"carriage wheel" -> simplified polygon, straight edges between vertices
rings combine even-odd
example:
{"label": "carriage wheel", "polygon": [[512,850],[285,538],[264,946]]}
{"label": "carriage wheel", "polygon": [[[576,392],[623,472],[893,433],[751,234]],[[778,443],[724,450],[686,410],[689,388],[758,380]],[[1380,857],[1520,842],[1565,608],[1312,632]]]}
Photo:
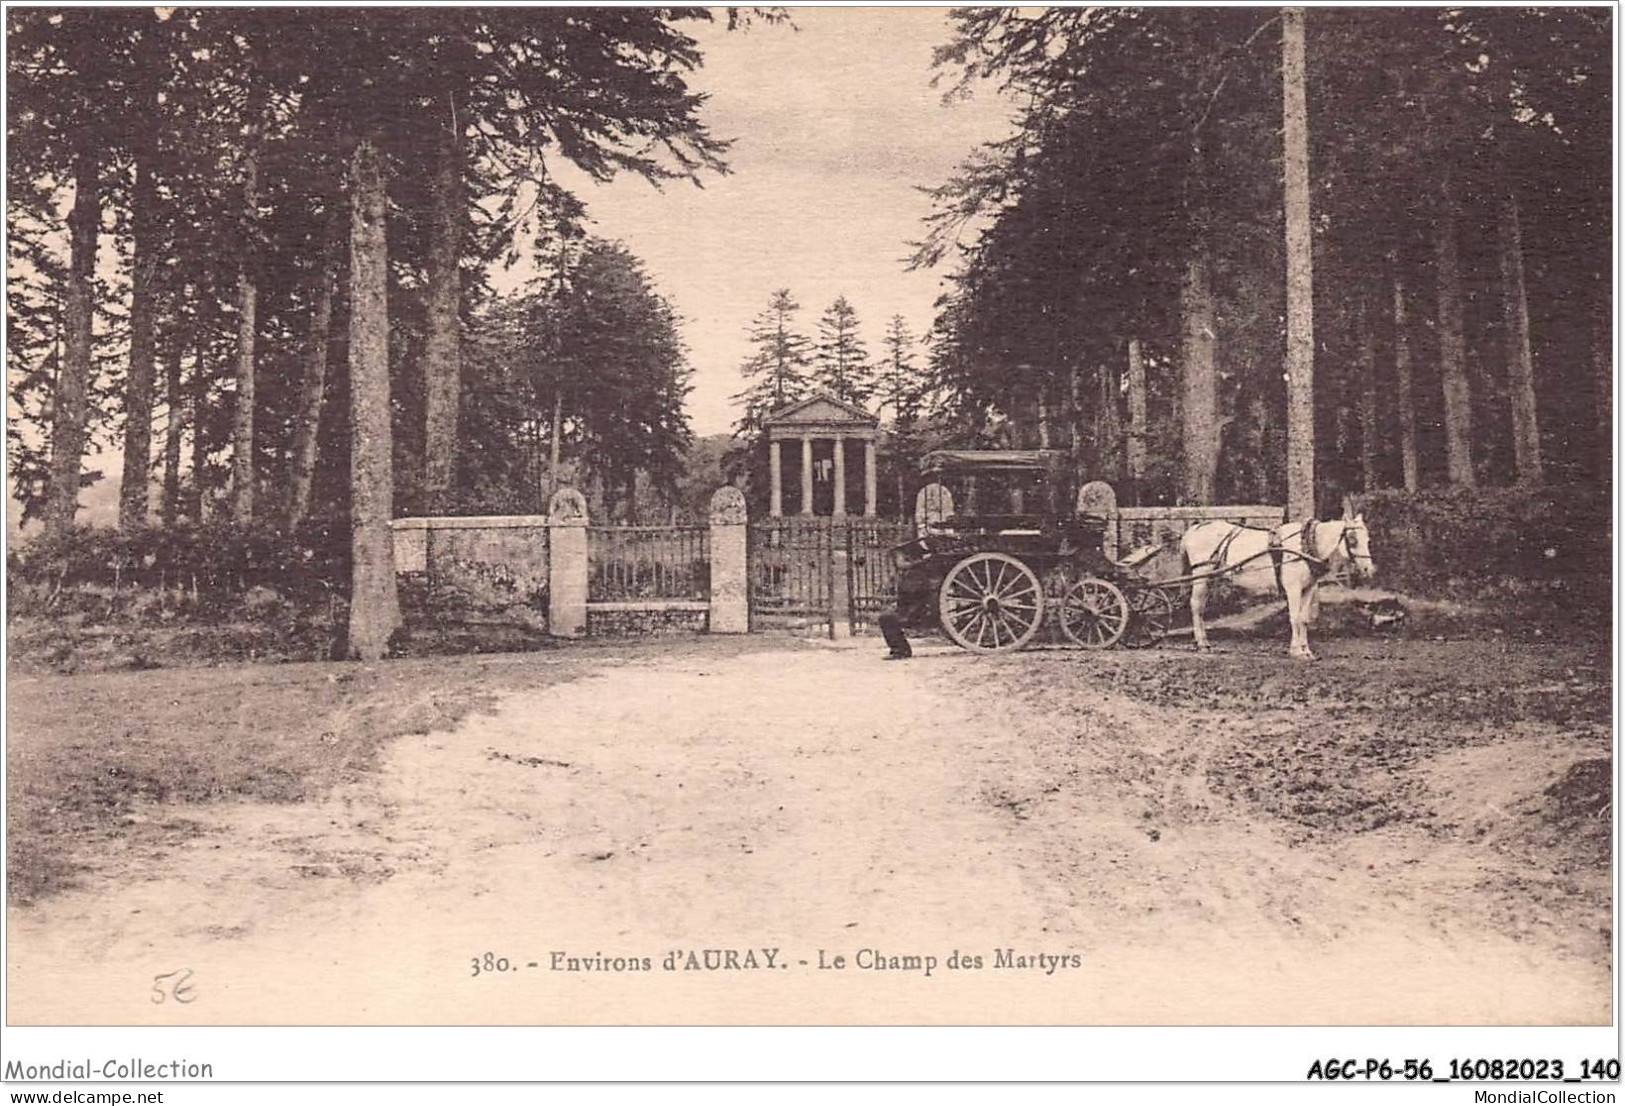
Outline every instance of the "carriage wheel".
{"label": "carriage wheel", "polygon": [[1122,591],[1108,581],[1097,577],[1084,577],[1065,593],[1060,610],[1061,629],[1073,642],[1086,648],[1101,649],[1110,647],[1122,638],[1131,620],[1129,604]]}
{"label": "carriage wheel", "polygon": [[985,552],[963,559],[950,570],[939,589],[939,611],[943,628],[958,645],[973,652],[992,653],[1016,650],[1028,643],[1041,625],[1044,612],[1044,597],[1038,578],[1024,563],[1003,553]]}
{"label": "carriage wheel", "polygon": [[1172,625],[1174,617],[1174,601],[1165,589],[1158,587],[1135,588],[1127,594],[1131,613],[1129,625],[1121,643],[1128,648],[1144,648],[1158,643],[1165,637]]}

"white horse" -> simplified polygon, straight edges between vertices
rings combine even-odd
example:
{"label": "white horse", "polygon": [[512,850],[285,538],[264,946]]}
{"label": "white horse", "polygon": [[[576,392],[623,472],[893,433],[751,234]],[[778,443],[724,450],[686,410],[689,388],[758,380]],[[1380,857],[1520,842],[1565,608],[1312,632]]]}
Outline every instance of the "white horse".
{"label": "white horse", "polygon": [[1315,659],[1308,645],[1307,627],[1318,615],[1318,587],[1324,576],[1351,563],[1356,578],[1369,578],[1376,570],[1370,553],[1369,532],[1362,514],[1346,512],[1342,520],[1289,523],[1271,530],[1221,521],[1202,522],[1185,531],[1180,549],[1188,572],[1196,577],[1192,583],[1190,604],[1196,648],[1205,652],[1210,649],[1202,616],[1211,579],[1218,577],[1257,597],[1285,593],[1291,627],[1290,656],[1307,660]]}

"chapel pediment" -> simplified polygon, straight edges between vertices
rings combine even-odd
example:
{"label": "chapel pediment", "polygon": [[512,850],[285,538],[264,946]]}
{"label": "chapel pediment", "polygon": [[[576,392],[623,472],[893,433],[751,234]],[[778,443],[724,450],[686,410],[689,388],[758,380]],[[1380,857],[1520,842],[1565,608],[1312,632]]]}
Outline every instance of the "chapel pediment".
{"label": "chapel pediment", "polygon": [[857,405],[848,403],[826,394],[818,394],[785,406],[773,412],[764,422],[769,426],[796,426],[807,425],[826,426],[846,424],[873,428],[878,422],[877,417]]}

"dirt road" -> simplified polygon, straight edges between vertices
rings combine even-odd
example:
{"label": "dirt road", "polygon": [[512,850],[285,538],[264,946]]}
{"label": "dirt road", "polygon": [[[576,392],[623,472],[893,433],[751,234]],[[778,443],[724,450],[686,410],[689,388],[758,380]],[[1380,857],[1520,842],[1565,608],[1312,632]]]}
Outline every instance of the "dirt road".
{"label": "dirt road", "polygon": [[[165,849],[130,850],[117,876],[10,912],[10,1018],[27,1023],[887,1023],[1607,1023],[1608,877],[1533,831],[1542,797],[1572,763],[1609,754],[1606,727],[1585,719],[1546,726],[1503,719],[1464,738],[1400,739],[1391,756],[1378,749],[1386,715],[1365,705],[1324,713],[1314,689],[1413,670],[1415,656],[1363,657],[1352,642],[1308,674],[1271,651],[1225,657],[1052,651],[989,659],[930,649],[908,664],[880,664],[874,642],[822,649],[608,658],[593,676],[505,699],[495,714],[392,744],[379,771],[317,803],[152,807],[142,817],[202,822]],[[1329,766],[1326,718],[1336,717],[1345,767]],[[705,950],[734,950],[739,969],[706,970]],[[611,969],[566,970],[571,958]]]}

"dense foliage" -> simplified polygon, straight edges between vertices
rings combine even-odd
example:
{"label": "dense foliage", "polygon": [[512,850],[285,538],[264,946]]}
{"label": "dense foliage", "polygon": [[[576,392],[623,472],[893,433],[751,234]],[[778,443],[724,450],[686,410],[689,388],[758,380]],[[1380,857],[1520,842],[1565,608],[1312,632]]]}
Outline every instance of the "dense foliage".
{"label": "dense foliage", "polygon": [[[961,10],[937,61],[945,73],[1001,81],[1023,104],[1012,135],[987,147],[935,191],[936,213],[916,260],[953,266],[932,346],[933,370],[962,433],[1002,444],[1071,446],[1084,472],[1119,479],[1139,501],[1192,500],[1282,502],[1286,411],[1281,16],[1268,9],[996,9]],[[1601,9],[1348,9],[1311,9],[1307,16],[1307,95],[1313,240],[1315,478],[1325,509],[1350,490],[1608,478],[1610,410],[1609,164],[1610,14]],[[1129,437],[1145,443],[1145,458],[1125,457]],[[1192,457],[1213,434],[1214,455]]]}
{"label": "dense foliage", "polygon": [[1610,590],[1612,577],[1611,500],[1604,490],[1589,486],[1513,487],[1487,488],[1437,488],[1415,493],[1390,488],[1360,497],[1363,513],[1374,534],[1381,536],[1381,548],[1376,550],[1384,584],[1408,592],[1454,598],[1504,594],[1508,589],[1546,588],[1553,603],[1568,595],[1568,603],[1589,622],[1607,622],[1611,616]]}
{"label": "dense foliage", "polygon": [[[228,513],[240,528],[298,528],[308,517],[350,518],[353,650],[375,657],[399,620],[384,528],[391,513],[458,513],[490,504],[494,486],[514,479],[484,464],[526,434],[547,439],[552,478],[567,434],[577,475],[607,489],[674,489],[673,464],[690,437],[681,404],[687,386],[676,320],[623,249],[581,241],[582,204],[558,183],[561,162],[601,182],[624,172],[662,183],[724,171],[725,142],[709,134],[687,77],[703,60],[683,25],[713,18],[707,9],[623,8],[130,8],[8,10],[9,368],[13,401],[8,427],[14,494],[57,542],[71,542],[90,444],[116,446],[124,460],[119,526],[134,534],[152,521],[195,527]],[[529,315],[548,315],[550,365],[522,370],[528,388],[496,406],[469,394],[505,370],[463,355],[470,326],[487,350],[503,347],[508,305],[485,310],[488,266],[525,259],[553,284],[532,297]],[[783,20],[780,11],[729,11],[728,23]]]}
{"label": "dense foliage", "polygon": [[[702,60],[683,24],[712,17],[705,9],[278,10],[274,9],[8,10],[10,259],[8,364],[12,387],[13,489],[29,518],[45,517],[51,455],[84,451],[84,433],[147,457],[163,518],[192,520],[245,501],[264,523],[346,511],[350,489],[347,368],[350,153],[364,136],[380,149],[388,192],[389,364],[398,509],[416,512],[434,497],[437,459],[500,444],[457,439],[462,332],[489,296],[483,275],[494,260],[556,262],[555,243],[580,227],[582,205],[559,185],[553,165],[565,160],[598,180],[629,172],[656,180],[692,180],[723,169],[725,147],[698,118],[703,98],[684,79]],[[86,294],[92,360],[63,367],[74,352],[66,213],[81,198],[94,205],[93,247],[103,259]],[[640,428],[625,457],[589,459],[617,482],[686,433],[678,407],[626,414]],[[77,425],[66,425],[52,390],[79,379],[88,394]],[[148,481],[134,472],[125,494],[140,496],[126,526],[146,524]],[[437,384],[451,380],[451,408],[436,404]],[[585,407],[565,410],[566,422],[593,422]]]}
{"label": "dense foliage", "polygon": [[553,481],[551,447],[555,432],[579,471],[595,479],[599,501],[594,518],[613,518],[618,509],[635,518],[639,487],[671,502],[692,436],[683,410],[690,374],[673,309],[653,288],[636,258],[620,244],[588,239],[570,268],[568,281],[556,286],[540,281],[524,294],[492,300],[474,321],[464,384],[466,434],[483,446],[461,457],[459,501],[473,513],[539,513],[545,510],[544,488]]}

